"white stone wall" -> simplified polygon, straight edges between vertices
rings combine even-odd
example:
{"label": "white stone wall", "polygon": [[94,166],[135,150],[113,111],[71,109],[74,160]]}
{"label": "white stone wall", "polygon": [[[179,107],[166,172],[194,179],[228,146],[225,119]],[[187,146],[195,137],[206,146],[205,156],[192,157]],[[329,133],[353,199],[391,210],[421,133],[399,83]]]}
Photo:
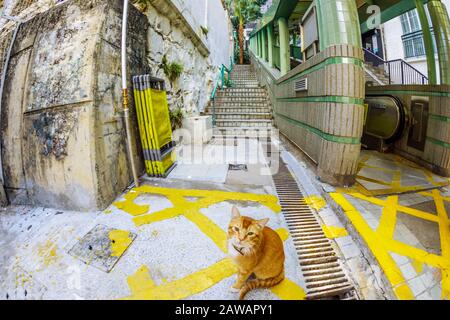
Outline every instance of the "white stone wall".
{"label": "white stone wall", "polygon": [[[208,30],[207,36],[202,33],[201,26],[205,26],[206,0],[167,0],[172,2],[185,18],[185,22],[176,21],[171,17],[163,13],[156,7],[158,2],[154,5],[149,5],[147,12],[150,25],[149,36],[149,45],[148,59],[154,76],[166,79],[170,108],[182,108],[186,115],[195,115],[204,110],[207,104],[220,68],[221,64],[229,65],[230,57],[232,53],[231,32],[231,24],[227,13],[224,9],[220,0],[208,0],[206,26]],[[161,67],[161,61],[165,54],[169,62],[177,62],[183,64],[184,70],[180,78],[172,84],[168,81]],[[185,27],[179,26],[188,23],[191,30],[199,37],[209,50],[209,54],[203,54],[194,43],[192,32],[187,32]]]}
{"label": "white stone wall", "polygon": [[[403,34],[400,17],[396,17],[382,25],[384,33],[384,40],[385,46],[386,60],[403,59],[428,77],[428,71],[426,57],[405,58],[403,43],[401,38]],[[437,75],[438,79],[440,78],[438,57],[436,54],[435,58],[437,65]],[[446,6],[449,11],[450,9],[450,0],[441,0]]]}

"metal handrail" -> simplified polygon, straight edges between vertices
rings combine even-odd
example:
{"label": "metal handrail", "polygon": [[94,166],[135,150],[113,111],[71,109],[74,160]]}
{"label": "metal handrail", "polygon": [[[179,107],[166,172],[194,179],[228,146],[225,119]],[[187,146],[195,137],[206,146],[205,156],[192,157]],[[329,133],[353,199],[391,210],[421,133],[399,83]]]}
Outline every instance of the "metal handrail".
{"label": "metal handrail", "polygon": [[213,120],[213,126],[215,126],[216,122],[215,102],[215,98],[219,84],[220,82],[220,86],[222,90],[224,88],[225,76],[225,70],[228,74],[229,75],[232,71],[234,62],[232,57],[230,57],[230,67],[228,67],[223,64],[221,65],[220,70],[220,75],[217,80],[215,84],[211,95],[213,116],[212,114]]}
{"label": "metal handrail", "polygon": [[418,70],[410,64],[402,59],[398,59],[386,61],[372,52],[364,48],[363,48],[365,55],[365,61],[370,62],[375,66],[379,67],[382,66],[389,79],[389,84],[428,84],[428,77],[423,74]]}

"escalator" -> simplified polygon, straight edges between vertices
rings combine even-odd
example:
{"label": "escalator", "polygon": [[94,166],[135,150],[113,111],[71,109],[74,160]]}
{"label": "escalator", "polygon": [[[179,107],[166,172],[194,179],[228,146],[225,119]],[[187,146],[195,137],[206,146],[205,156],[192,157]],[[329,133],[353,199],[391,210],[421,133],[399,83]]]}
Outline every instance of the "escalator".
{"label": "escalator", "polygon": [[408,127],[409,115],[407,110],[401,100],[396,97],[387,95],[385,96],[375,96],[367,95],[365,101],[366,109],[365,118],[365,122],[362,140],[362,145],[368,149],[377,150],[381,152],[389,151],[393,144],[403,136]]}

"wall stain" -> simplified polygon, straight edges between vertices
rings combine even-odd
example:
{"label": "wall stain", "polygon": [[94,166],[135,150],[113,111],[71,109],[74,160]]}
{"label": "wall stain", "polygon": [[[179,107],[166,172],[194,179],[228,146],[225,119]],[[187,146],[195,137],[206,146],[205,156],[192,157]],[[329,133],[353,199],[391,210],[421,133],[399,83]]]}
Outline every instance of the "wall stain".
{"label": "wall stain", "polygon": [[37,119],[33,120],[33,132],[37,137],[41,144],[41,154],[48,156],[52,154],[56,157],[57,160],[62,160],[67,155],[67,143],[71,132],[77,119],[77,112],[64,110],[64,111],[55,112],[55,111],[44,112],[39,115]]}

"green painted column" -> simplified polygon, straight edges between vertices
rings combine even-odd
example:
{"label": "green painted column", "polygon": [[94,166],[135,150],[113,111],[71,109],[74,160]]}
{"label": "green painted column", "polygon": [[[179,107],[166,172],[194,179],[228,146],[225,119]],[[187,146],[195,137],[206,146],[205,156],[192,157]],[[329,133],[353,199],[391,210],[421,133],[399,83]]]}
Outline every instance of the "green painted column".
{"label": "green painted column", "polygon": [[258,32],[258,57],[262,57],[262,41],[261,32]]}
{"label": "green painted column", "polygon": [[416,0],[416,6],[418,13],[423,33],[424,44],[426,53],[427,61],[428,72],[429,84],[437,84],[436,64],[434,51],[432,37],[431,29],[428,20],[422,0]]}
{"label": "green painted column", "polygon": [[271,24],[269,24],[267,28],[268,46],[268,62],[270,66],[270,67],[274,67],[273,48],[274,42],[274,38],[273,25]]}
{"label": "green painted column", "polygon": [[320,52],[333,45],[346,44],[362,48],[361,32],[356,1],[340,0],[316,0],[317,14],[320,43]]}
{"label": "green painted column", "polygon": [[255,53],[258,58],[259,55],[259,37],[257,33],[255,35]]}
{"label": "green painted column", "polygon": [[438,53],[441,84],[445,84],[450,85],[450,22],[447,10],[445,6],[441,1],[437,0],[431,0],[428,4],[428,8],[433,26],[437,49]]}
{"label": "green painted column", "polygon": [[262,40],[262,58],[264,61],[268,61],[268,57],[267,42],[267,31],[264,27],[261,32]]}
{"label": "green painted column", "polygon": [[289,37],[289,33],[288,24],[286,19],[282,17],[278,19],[279,32],[280,40],[280,67],[281,75],[284,75],[289,72],[290,68],[290,52]]}

